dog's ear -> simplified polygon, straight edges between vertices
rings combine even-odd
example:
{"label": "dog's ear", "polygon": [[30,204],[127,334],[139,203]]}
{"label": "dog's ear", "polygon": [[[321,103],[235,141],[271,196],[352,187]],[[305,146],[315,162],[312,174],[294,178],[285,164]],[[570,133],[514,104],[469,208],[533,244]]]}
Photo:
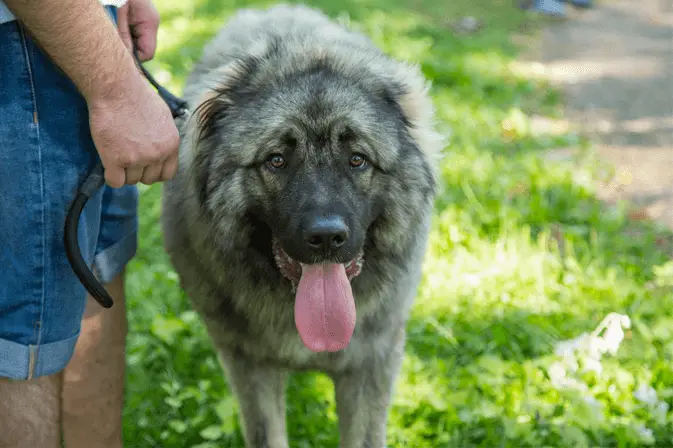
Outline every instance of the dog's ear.
{"label": "dog's ear", "polygon": [[208,174],[211,170],[211,163],[215,155],[218,138],[221,134],[220,129],[226,122],[227,118],[236,102],[236,97],[239,92],[252,82],[261,65],[262,57],[261,53],[268,50],[265,42],[260,42],[246,53],[207,73],[202,81],[203,88],[197,96],[196,105],[192,117],[194,124],[189,132],[194,136],[195,140],[193,147],[198,149],[191,154],[193,168],[192,173],[200,202],[207,212],[207,202],[210,188]]}
{"label": "dog's ear", "polygon": [[198,141],[202,142],[211,138],[217,134],[218,125],[225,120],[233,103],[235,92],[248,82],[258,63],[257,57],[250,55],[242,58],[236,59],[208,73],[208,79],[204,82],[205,88],[197,100],[197,106],[194,111],[194,116],[196,123]]}
{"label": "dog's ear", "polygon": [[202,142],[211,138],[215,133],[217,121],[226,117],[227,110],[231,105],[231,101],[226,88],[207,89],[199,98],[198,105],[194,111],[194,117],[196,121],[197,133],[198,142]]}
{"label": "dog's ear", "polygon": [[396,61],[381,67],[382,71],[377,74],[379,78],[383,80],[383,91],[384,99],[395,106],[401,113],[409,134],[420,151],[430,164],[434,165],[436,160],[444,148],[445,140],[436,130],[435,108],[430,95],[430,82],[425,78],[419,66]]}

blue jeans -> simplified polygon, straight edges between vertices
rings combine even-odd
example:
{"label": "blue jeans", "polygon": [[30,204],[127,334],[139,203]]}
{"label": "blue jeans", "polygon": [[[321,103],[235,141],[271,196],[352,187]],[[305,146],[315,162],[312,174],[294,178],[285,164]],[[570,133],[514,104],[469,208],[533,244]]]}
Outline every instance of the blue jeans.
{"label": "blue jeans", "polygon": [[[57,373],[65,367],[72,356],[86,302],[86,291],[73,272],[66,255],[64,244],[64,223],[68,209],[79,185],[99,159],[89,129],[87,104],[72,82],[41,50],[17,20],[0,26],[0,377],[27,379]],[[137,243],[137,215],[138,193],[135,186],[113,189],[106,186],[89,200],[81,216],[79,240],[83,256],[104,284],[117,276],[135,254]],[[114,20],[115,8],[107,8]]]}

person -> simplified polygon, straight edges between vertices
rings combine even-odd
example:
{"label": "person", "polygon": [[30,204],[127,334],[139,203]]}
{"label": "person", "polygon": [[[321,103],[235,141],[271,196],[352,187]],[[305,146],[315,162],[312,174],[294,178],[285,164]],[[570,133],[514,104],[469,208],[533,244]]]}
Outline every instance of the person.
{"label": "person", "polygon": [[529,0],[522,5],[523,8],[527,10],[536,12],[551,16],[560,17],[566,17],[566,11],[565,4],[568,3],[574,7],[578,8],[587,9],[591,8],[593,4],[592,0]]}
{"label": "person", "polygon": [[[0,406],[0,447],[25,448],[60,448],[62,437],[67,448],[117,448],[122,446],[122,413],[127,323],[124,300],[124,268],[135,254],[137,242],[138,183],[151,184],[171,179],[177,170],[179,135],[167,106],[143,76],[130,51],[135,46],[142,62],[151,59],[155,53],[159,15],[150,0],[68,0],[0,0],[0,239]],[[99,159],[104,164],[106,185],[88,201],[81,218],[79,238],[82,254],[116,302],[112,308],[103,310],[86,292],[68,263],[63,240],[65,216],[80,184]]]}

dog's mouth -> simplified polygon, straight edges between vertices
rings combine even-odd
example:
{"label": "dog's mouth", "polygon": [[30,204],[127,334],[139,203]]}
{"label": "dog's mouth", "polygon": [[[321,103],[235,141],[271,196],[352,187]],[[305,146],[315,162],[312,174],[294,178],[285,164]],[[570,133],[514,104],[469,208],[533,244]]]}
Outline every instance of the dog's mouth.
{"label": "dog's mouth", "polygon": [[350,281],[361,272],[364,261],[362,251],[352,260],[345,263],[333,263],[327,262],[312,264],[305,264],[291,258],[283,249],[278,240],[273,239],[273,253],[279,272],[292,283],[295,294],[295,323],[300,336],[305,346],[315,352],[333,352],[342,350],[348,346],[355,326],[356,318],[355,305]]}

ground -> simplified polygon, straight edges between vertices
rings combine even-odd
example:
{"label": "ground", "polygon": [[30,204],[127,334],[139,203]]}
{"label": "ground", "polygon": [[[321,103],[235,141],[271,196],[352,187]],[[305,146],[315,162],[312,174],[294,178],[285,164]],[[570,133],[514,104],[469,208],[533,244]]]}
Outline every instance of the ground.
{"label": "ground", "polygon": [[543,35],[539,60],[544,64],[551,80],[566,91],[566,117],[597,143],[596,151],[621,180],[621,189],[615,184],[601,186],[601,197],[609,201],[625,199],[640,207],[642,212],[673,228],[673,121],[673,0],[621,0],[601,3],[599,8],[587,11],[560,26],[547,27]]}
{"label": "ground", "polygon": [[[431,81],[441,129],[450,138],[441,164],[442,182],[423,279],[408,327],[407,353],[389,417],[389,447],[560,447],[673,445],[673,292],[673,265],[670,261],[671,231],[644,219],[646,212],[613,199],[635,197],[642,178],[638,170],[664,149],[671,126],[665,95],[672,83],[662,80],[658,91],[654,81],[664,73],[666,37],[663,18],[652,22],[638,2],[614,1],[560,25],[542,22],[504,0],[459,0],[438,3],[433,0],[322,0],[310,2],[332,16],[349,20],[393,56],[418,62]],[[130,324],[127,401],[124,426],[126,446],[137,448],[214,448],[242,446],[236,407],[201,323],[191,310],[164,252],[159,224],[161,186],[142,187],[140,251],[129,270]],[[204,44],[236,8],[270,4],[258,1],[164,0],[157,3],[162,16],[157,59],[147,65],[167,87],[179,94],[185,75]],[[288,387],[288,426],[292,448],[339,446],[332,385],[322,374],[293,375]],[[668,195],[663,156],[651,165],[663,174],[651,183]],[[619,165],[606,185],[603,159]],[[588,66],[573,85],[562,73]],[[583,122],[599,133],[573,129]],[[608,192],[618,183],[627,184],[622,193]],[[644,151],[629,159],[637,143]],[[531,53],[542,63],[531,63]]]}

